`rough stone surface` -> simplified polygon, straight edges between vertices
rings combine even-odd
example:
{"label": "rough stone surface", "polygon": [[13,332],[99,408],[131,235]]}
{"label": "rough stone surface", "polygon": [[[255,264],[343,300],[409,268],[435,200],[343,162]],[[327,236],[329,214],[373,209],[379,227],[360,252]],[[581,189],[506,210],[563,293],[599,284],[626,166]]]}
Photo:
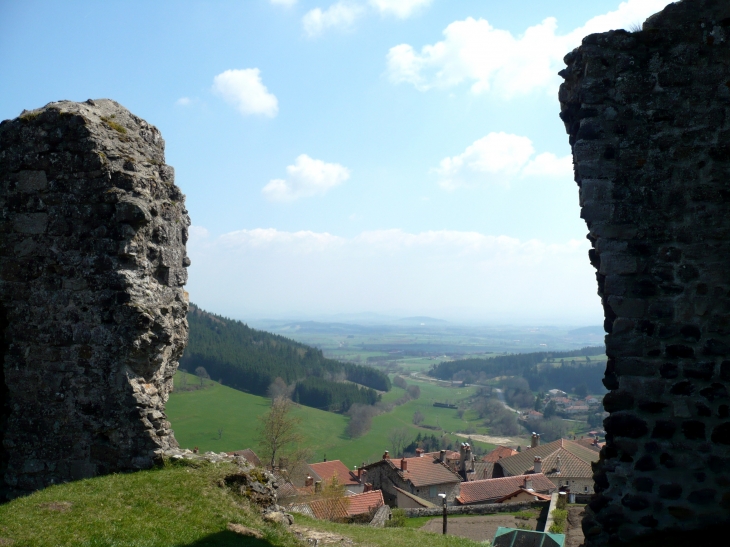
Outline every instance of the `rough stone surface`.
{"label": "rough stone surface", "polygon": [[730,517],[730,428],[727,385],[730,377],[730,127],[730,3],[725,0],[682,0],[649,18],[638,32],[615,31],[587,36],[581,46],[566,56],[565,81],[560,90],[561,116],[569,133],[582,211],[593,247],[588,256],[597,271],[598,291],[604,306],[608,362],[604,382],[611,392],[607,398],[606,444],[594,469],[597,493],[587,511],[583,526],[588,546],[625,541],[666,531],[701,530],[712,524],[727,523]]}
{"label": "rough stone surface", "polygon": [[164,162],[164,142],[159,131],[112,100],[52,103],[0,124],[0,316],[2,363],[0,378],[0,497],[14,497],[55,483],[112,472],[150,467],[157,452],[178,446],[164,412],[178,362],[187,340],[187,301],[183,288],[189,263],[185,249],[189,219],[182,194],[174,182],[174,170]]}

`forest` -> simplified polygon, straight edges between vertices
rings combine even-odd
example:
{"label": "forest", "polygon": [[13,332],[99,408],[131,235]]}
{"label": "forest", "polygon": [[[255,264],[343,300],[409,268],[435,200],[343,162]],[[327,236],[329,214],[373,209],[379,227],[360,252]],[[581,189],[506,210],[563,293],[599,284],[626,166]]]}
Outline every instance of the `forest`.
{"label": "forest", "polygon": [[579,385],[585,385],[590,393],[601,393],[605,391],[602,380],[605,369],[605,362],[601,360],[594,363],[589,362],[579,366],[538,366],[547,359],[568,359],[576,357],[604,356],[605,346],[595,346],[575,350],[559,352],[539,352],[498,356],[487,358],[474,358],[442,362],[432,367],[428,372],[430,376],[444,380],[456,380],[473,383],[501,376],[521,376],[528,382],[531,390],[536,391],[555,388],[569,392]]}
{"label": "forest", "polygon": [[193,372],[200,367],[204,368],[209,377],[233,388],[258,395],[266,395],[275,380],[290,386],[293,390],[292,397],[302,404],[322,409],[346,412],[353,403],[373,404],[380,398],[375,390],[389,391],[392,385],[387,375],[370,367],[337,361],[325,358],[319,349],[310,347],[281,336],[250,328],[244,323],[208,313],[191,303],[188,315],[189,328],[189,343],[180,362],[181,369]]}

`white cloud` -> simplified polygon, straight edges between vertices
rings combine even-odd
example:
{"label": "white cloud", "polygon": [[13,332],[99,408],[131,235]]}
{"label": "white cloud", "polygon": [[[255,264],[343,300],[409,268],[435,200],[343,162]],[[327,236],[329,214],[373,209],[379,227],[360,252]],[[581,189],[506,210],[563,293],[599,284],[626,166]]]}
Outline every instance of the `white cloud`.
{"label": "white cloud", "polygon": [[220,96],[227,102],[235,107],[242,115],[259,114],[274,118],[278,112],[278,101],[275,95],[271,94],[261,80],[260,72],[258,68],[249,69],[236,69],[228,70],[214,77],[213,92]]}
{"label": "white cloud", "polygon": [[190,98],[186,97],[182,97],[177,100],[175,104],[179,106],[187,106],[191,105],[193,101]]}
{"label": "white cloud", "polygon": [[288,232],[269,228],[236,231],[216,237],[191,238],[188,248],[192,261],[188,290],[193,301],[219,313],[272,316],[302,310],[307,314],[399,310],[410,313],[440,316],[458,308],[460,320],[470,316],[502,323],[514,320],[529,321],[537,318],[600,322],[602,315],[599,298],[595,294],[595,275],[587,257],[588,241],[573,240],[553,244],[534,239],[526,241],[506,236],[447,230],[412,233],[397,229],[369,231],[347,238],[323,232],[301,231]]}
{"label": "white cloud", "polygon": [[336,163],[327,163],[321,160],[313,159],[306,154],[302,154],[296,158],[295,164],[287,166],[288,180],[274,179],[264,186],[262,192],[266,198],[272,201],[292,201],[302,197],[308,197],[324,194],[332,188],[349,179],[350,173],[346,167]]}
{"label": "white cloud", "polygon": [[439,177],[439,186],[450,191],[463,186],[473,186],[483,183],[509,185],[510,181],[520,178],[531,177],[546,177],[555,178],[572,176],[572,160],[570,155],[560,158],[550,153],[542,153],[533,158],[535,151],[531,140],[527,137],[501,132],[492,132],[471,144],[459,155],[444,158],[434,171]]}
{"label": "white cloud", "polygon": [[277,5],[281,5],[286,7],[290,7],[296,4],[298,0],[270,0],[271,4]]}
{"label": "white cloud", "polygon": [[564,67],[562,57],[580,44],[583,37],[589,34],[625,27],[642,21],[668,4],[669,0],[629,0],[620,4],[617,10],[591,19],[583,26],[565,35],[556,35],[557,21],[551,17],[526,29],[521,36],[513,36],[509,31],[494,28],[487,20],[470,18],[452,23],[443,31],[444,39],[432,45],[425,45],[419,53],[410,44],[401,44],[391,48],[387,56],[388,73],[393,83],[409,83],[423,91],[433,88],[448,88],[464,83],[471,84],[471,91],[475,93],[492,92],[506,99],[540,90],[553,94],[561,81],[556,73]]}
{"label": "white cloud", "polygon": [[388,15],[393,15],[402,19],[409,17],[419,10],[426,7],[431,4],[432,0],[370,0],[370,4],[378,10],[381,14]]}
{"label": "white cloud", "polygon": [[324,11],[320,8],[313,9],[306,13],[302,20],[303,27],[306,33],[310,37],[314,37],[329,29],[345,30],[351,27],[357,18],[359,18],[364,12],[363,6],[357,3],[345,0],[341,0],[336,3],[331,5]]}

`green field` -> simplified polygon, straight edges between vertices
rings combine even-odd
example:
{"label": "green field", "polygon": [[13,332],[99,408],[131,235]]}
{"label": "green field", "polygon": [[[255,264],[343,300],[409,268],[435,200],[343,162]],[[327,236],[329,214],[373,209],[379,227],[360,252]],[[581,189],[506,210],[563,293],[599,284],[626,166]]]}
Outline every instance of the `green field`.
{"label": "green field", "polygon": [[[421,389],[421,397],[395,408],[392,412],[374,417],[372,429],[360,438],[350,440],[345,433],[348,417],[303,406],[295,408],[296,414],[301,417],[306,443],[313,451],[313,461],[321,460],[325,455],[329,459],[341,459],[348,467],[377,460],[389,446],[388,436],[391,430],[406,427],[412,432],[413,438],[419,433],[440,436],[442,432],[412,425],[414,411],[419,410],[425,415],[424,425],[436,426],[448,433],[463,431],[476,424],[469,422],[469,413],[459,420],[456,410],[433,407],[435,401],[457,402],[471,395],[476,388],[454,388],[438,386],[409,379],[409,384],[417,384]],[[195,391],[173,392],[166,406],[168,416],[180,445],[186,448],[198,446],[201,451],[231,451],[250,447],[256,449],[256,432],[259,416],[266,412],[270,405],[269,399],[241,392],[207,380],[207,388]],[[403,395],[403,391],[395,386],[391,392],[384,394],[384,401],[393,401]],[[198,382],[197,378],[187,374],[188,383]],[[474,443],[485,449],[492,449],[490,444]],[[485,428],[476,428],[479,433],[487,433]],[[177,372],[176,381],[185,373]],[[217,432],[222,429],[221,439]]]}

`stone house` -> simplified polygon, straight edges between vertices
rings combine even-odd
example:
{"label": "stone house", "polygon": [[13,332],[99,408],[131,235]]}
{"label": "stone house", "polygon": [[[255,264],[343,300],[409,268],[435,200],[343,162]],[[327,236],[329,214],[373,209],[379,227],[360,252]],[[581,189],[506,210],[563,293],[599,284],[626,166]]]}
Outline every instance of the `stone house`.
{"label": "stone house", "polygon": [[576,442],[565,439],[560,439],[540,446],[538,437],[536,445],[516,455],[500,459],[494,466],[493,477],[506,477],[541,473],[548,478],[559,488],[568,487],[573,493],[592,494],[594,485],[592,463],[599,460],[599,452]]}
{"label": "stone house", "polygon": [[364,490],[364,485],[360,474],[356,471],[352,471],[344,464],[339,460],[332,460],[317,463],[307,464],[309,475],[306,480],[305,486],[309,486],[319,481],[325,483],[336,476],[339,483],[344,486],[346,490],[353,494],[362,493]]}
{"label": "stone house", "polygon": [[372,488],[382,490],[385,501],[388,505],[397,506],[398,489],[429,502],[440,506],[442,501],[437,494],[442,493],[446,494],[447,503],[453,503],[460,491],[461,477],[455,472],[439,457],[435,458],[427,456],[404,458],[395,461],[390,459],[387,451],[380,461],[365,466],[368,483],[372,484]]}
{"label": "stone house", "polygon": [[557,489],[554,483],[540,472],[521,476],[513,476],[462,483],[459,496],[456,497],[456,502],[461,505],[523,501],[535,501],[535,498],[542,500],[544,495],[549,495]]}

